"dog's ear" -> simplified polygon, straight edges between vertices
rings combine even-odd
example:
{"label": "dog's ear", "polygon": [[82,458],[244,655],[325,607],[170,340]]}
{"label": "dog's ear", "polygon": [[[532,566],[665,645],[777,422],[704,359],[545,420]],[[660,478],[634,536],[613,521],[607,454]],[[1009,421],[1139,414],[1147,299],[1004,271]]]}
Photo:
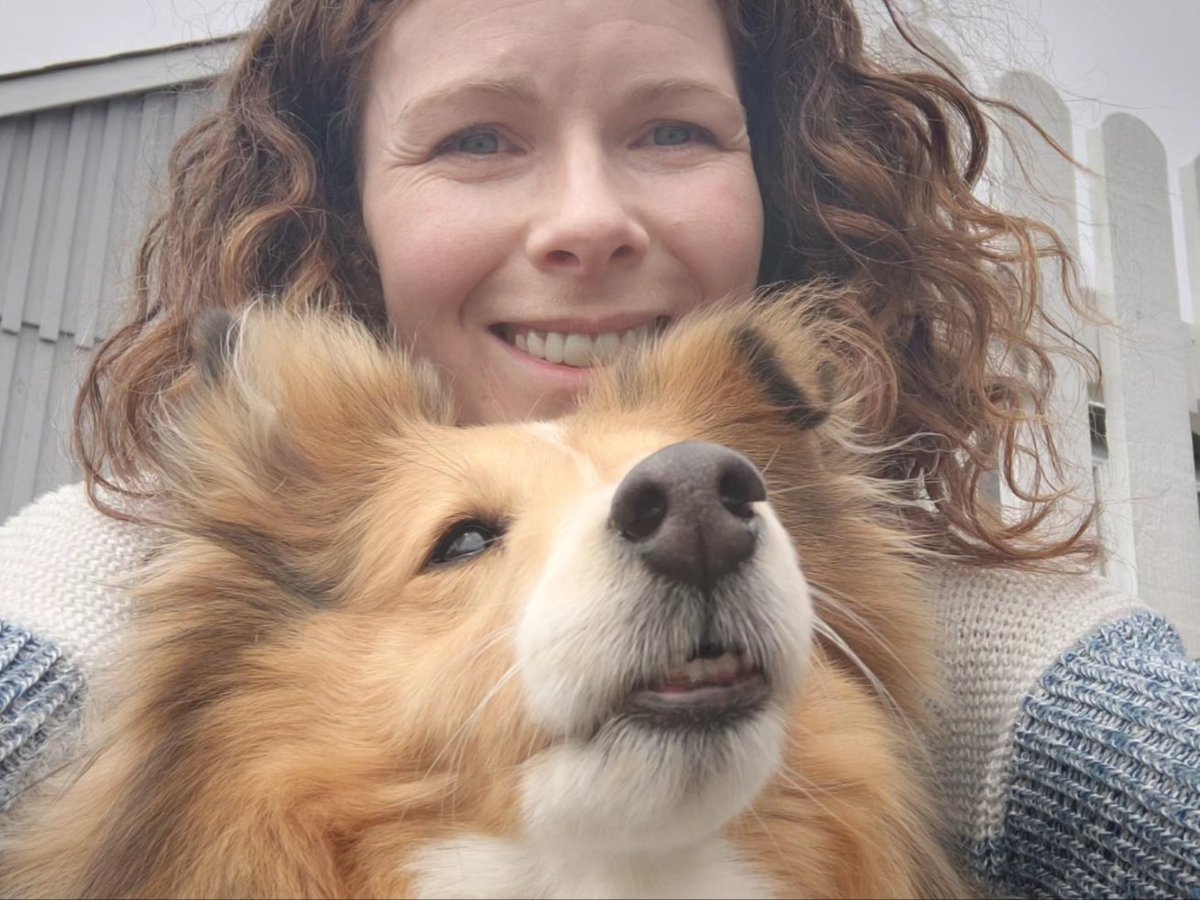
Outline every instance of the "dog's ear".
{"label": "dog's ear", "polygon": [[817,317],[800,305],[758,303],[702,312],[683,319],[650,346],[625,358],[598,380],[584,409],[642,411],[660,421],[678,421],[683,428],[696,427],[704,434],[721,435],[724,429],[759,424],[774,433],[782,429],[793,432],[814,430],[830,418],[835,392],[834,363]]}
{"label": "dog's ear", "polygon": [[358,507],[394,467],[397,442],[453,422],[454,407],[433,366],[415,361],[346,315],[319,309],[290,310],[259,304],[238,315],[215,311],[200,317],[190,332],[193,370],[192,386],[152,424],[162,446],[160,487],[169,527],[201,538],[254,565],[259,573],[294,595],[312,598],[328,592],[329,575],[316,564]]}
{"label": "dog's ear", "polygon": [[[737,352],[744,362],[753,381],[758,385],[769,402],[782,413],[786,420],[800,429],[815,428],[829,418],[833,376],[832,367],[828,364],[819,365],[816,372],[816,385],[805,388],[800,385],[787,370],[777,354],[776,347],[763,332],[760,325],[745,324],[735,329],[732,339]],[[813,396],[814,387],[821,391],[821,396]]]}
{"label": "dog's ear", "polygon": [[218,384],[226,370],[239,336],[239,323],[228,311],[219,308],[207,309],[199,315],[191,327],[189,337],[194,362],[199,373],[208,385]]}
{"label": "dog's ear", "polygon": [[239,314],[213,308],[198,315],[189,331],[190,358],[200,390],[198,404],[225,404],[227,423],[240,423],[258,435],[264,432],[263,426],[277,421],[296,426],[298,440],[318,434],[317,446],[328,448],[330,432],[357,433],[398,417],[448,424],[454,417],[450,396],[431,366],[414,359],[348,315],[318,308],[286,309],[257,303]]}

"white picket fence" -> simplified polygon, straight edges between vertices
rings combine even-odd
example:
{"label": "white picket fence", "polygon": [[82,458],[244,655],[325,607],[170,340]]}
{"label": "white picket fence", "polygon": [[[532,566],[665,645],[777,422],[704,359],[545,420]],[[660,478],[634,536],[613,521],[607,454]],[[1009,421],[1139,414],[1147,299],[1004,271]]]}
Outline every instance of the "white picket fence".
{"label": "white picket fence", "polygon": [[[1052,410],[1060,448],[1074,476],[1075,512],[1099,499],[1098,535],[1107,549],[1102,574],[1175,622],[1191,655],[1200,657],[1200,331],[1180,315],[1185,307],[1200,319],[1200,156],[1194,156],[1179,175],[1183,190],[1173,196],[1164,146],[1146,124],[1127,112],[1109,115],[1080,143],[1068,104],[1058,90],[1041,76],[1018,70],[983,76],[995,63],[966,63],[938,33],[954,36],[933,6],[917,11],[925,22],[912,30],[924,50],[953,71],[974,91],[1011,103],[1030,114],[1083,168],[1075,167],[1018,117],[1000,113],[993,137],[997,147],[981,189],[998,208],[1050,222],[1084,264],[1085,294],[1102,325],[1079,316],[1067,306],[1055,272],[1047,270],[1042,285],[1051,313],[1100,360],[1102,380],[1092,384],[1079,366],[1064,358],[1057,361],[1058,383]],[[885,30],[876,45],[890,59],[929,70],[935,66]],[[1188,260],[1176,260],[1172,205],[1181,203]],[[1019,500],[1002,490],[1000,500],[1009,511],[1019,508]],[[1182,297],[1180,283],[1187,266],[1192,296]]]}
{"label": "white picket fence", "polygon": [[[1165,149],[1149,127],[1132,114],[1115,113],[1090,132],[1086,146],[1074,146],[1070,108],[1052,85],[1034,74],[1010,71],[991,85],[991,94],[1025,109],[1091,172],[1081,173],[1017,119],[1002,120],[1015,140],[1002,142],[986,183],[992,200],[1004,209],[1049,220],[1077,253],[1089,241],[1084,275],[1094,308],[1109,325],[1094,326],[1068,309],[1056,280],[1047,273],[1044,284],[1052,310],[1101,361],[1102,382],[1089,385],[1078,366],[1062,362],[1054,409],[1063,452],[1080,476],[1077,481],[1080,502],[1102,501],[1099,534],[1109,551],[1103,574],[1176,622],[1192,655],[1200,654],[1200,440],[1200,365],[1196,327],[1181,318],[1180,274],[1185,261],[1176,260],[1171,204],[1182,203],[1193,296],[1200,287],[1200,155],[1182,171],[1183,196],[1172,196]],[[1081,182],[1088,192],[1090,211],[1082,218],[1077,188]],[[1199,313],[1193,297],[1186,298],[1187,306]]]}

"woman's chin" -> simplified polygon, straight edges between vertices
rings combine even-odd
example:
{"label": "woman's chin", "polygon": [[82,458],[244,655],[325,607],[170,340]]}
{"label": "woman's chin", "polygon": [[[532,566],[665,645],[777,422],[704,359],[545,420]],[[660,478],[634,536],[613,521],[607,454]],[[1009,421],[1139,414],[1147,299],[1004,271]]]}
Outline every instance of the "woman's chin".
{"label": "woman's chin", "polygon": [[502,340],[496,338],[488,350],[493,364],[474,368],[472,375],[477,378],[482,375],[486,381],[475,385],[469,396],[460,396],[461,414],[458,423],[464,425],[489,424],[558,418],[573,411],[589,385],[592,372],[590,368],[570,366],[537,358]]}

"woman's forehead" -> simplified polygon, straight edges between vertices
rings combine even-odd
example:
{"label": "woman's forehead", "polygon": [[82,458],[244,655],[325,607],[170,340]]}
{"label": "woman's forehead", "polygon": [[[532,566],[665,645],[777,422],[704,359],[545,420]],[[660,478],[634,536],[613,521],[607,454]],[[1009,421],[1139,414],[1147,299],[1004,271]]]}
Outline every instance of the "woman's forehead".
{"label": "woman's forehead", "polygon": [[462,85],[494,92],[498,96],[518,96],[545,93],[578,81],[609,83],[637,79],[643,92],[661,90],[687,82],[736,97],[734,62],[726,24],[714,0],[421,0],[413,0],[396,14],[378,47],[372,73],[373,88],[401,93],[406,104],[428,97],[442,99]]}

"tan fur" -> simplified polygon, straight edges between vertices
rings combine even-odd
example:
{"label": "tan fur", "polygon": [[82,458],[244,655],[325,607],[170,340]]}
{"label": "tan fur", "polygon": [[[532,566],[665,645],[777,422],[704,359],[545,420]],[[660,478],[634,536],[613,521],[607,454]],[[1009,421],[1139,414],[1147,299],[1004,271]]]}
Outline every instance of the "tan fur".
{"label": "tan fur", "polygon": [[[542,439],[526,426],[458,429],[434,375],[351,326],[323,318],[254,311],[243,320],[239,339],[176,421],[160,423],[174,442],[161,519],[168,537],[137,588],[138,620],[116,698],[92,697],[100,714],[82,761],[23,803],[0,844],[0,891],[9,896],[398,896],[411,892],[405,862],[416,849],[453,834],[519,835],[518,768],[549,741],[524,718],[515,680],[493,690],[513,663],[510,635],[520,598],[536,577],[562,511],[585,486],[579,453],[600,478],[615,479],[640,455],[688,438],[735,446],[766,471],[775,510],[793,537],[823,620],[844,642],[821,640],[797,707],[785,766],[751,809],[728,828],[733,843],[788,896],[952,896],[962,889],[938,840],[934,806],[921,778],[921,701],[936,688],[914,545],[897,510],[901,498],[869,477],[869,457],[853,448],[852,404],[840,401],[823,423],[790,421],[735,335],[752,333],[821,417],[828,413],[837,371],[803,305],[780,305],[771,312],[735,310],[680,326],[657,347],[605,375],[580,413],[562,422],[564,447]],[[504,517],[512,524],[503,550],[433,578],[421,567],[445,522],[464,513]]]}

